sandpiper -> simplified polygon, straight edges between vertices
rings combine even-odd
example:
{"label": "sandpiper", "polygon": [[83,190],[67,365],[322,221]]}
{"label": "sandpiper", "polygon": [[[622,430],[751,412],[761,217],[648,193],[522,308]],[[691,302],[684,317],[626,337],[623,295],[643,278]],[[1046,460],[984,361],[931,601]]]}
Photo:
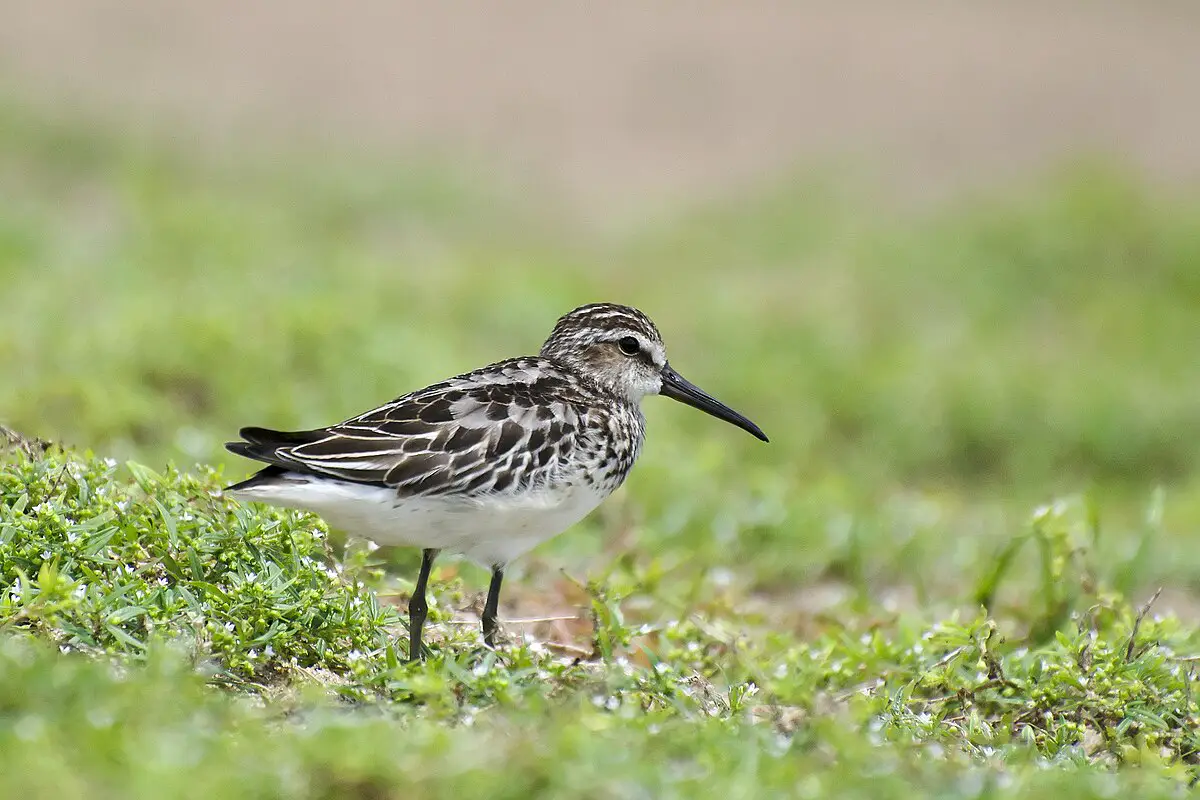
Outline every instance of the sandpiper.
{"label": "sandpiper", "polygon": [[348,533],[382,543],[423,548],[422,566],[409,604],[410,659],[423,657],[422,632],[427,612],[426,585],[435,559],[442,550],[460,554],[490,569],[492,575],[481,621],[485,644],[494,648],[500,587],[506,565],[540,543],[570,528],[622,484],[641,450],[646,428],[640,404],[645,395],[663,394],[740,427],[765,442],[768,438],[757,425],[686,380],[669,365],[658,329],[642,311],[618,304],[589,304],[560,317],[538,355],[507,359],[421,389],[339,424],[307,431],[281,432],[252,426],[239,430],[243,440],[226,444],[229,451],[270,465],[225,491],[238,498],[313,512]]}

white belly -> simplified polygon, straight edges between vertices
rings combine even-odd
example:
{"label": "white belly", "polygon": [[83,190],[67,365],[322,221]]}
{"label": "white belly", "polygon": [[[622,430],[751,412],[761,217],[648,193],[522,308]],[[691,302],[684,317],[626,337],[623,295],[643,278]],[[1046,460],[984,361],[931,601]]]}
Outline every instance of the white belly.
{"label": "white belly", "polygon": [[319,515],[331,526],[380,544],[435,548],[462,555],[486,567],[506,564],[543,542],[570,528],[594,509],[606,497],[587,486],[575,486],[564,491],[468,498],[398,498],[394,490],[345,482],[312,479],[304,475],[289,473],[283,481],[229,493],[237,498],[308,511]]}

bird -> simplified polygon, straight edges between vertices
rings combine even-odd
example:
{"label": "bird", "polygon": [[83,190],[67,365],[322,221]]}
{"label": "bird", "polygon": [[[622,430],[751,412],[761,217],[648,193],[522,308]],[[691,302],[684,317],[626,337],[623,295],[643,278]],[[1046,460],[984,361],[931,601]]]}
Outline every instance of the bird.
{"label": "bird", "polygon": [[627,305],[594,303],[578,307],[558,318],[538,354],[502,360],[409,393],[355,417],[327,427],[291,432],[255,427],[240,428],[240,440],[225,445],[230,452],[268,465],[224,491],[236,499],[313,512],[333,527],[380,544],[421,548],[421,565],[408,607],[409,660],[424,659],[423,631],[428,609],[426,593],[433,562],[443,551],[461,555],[492,572],[481,621],[485,646],[495,649],[500,590],[506,567],[529,550],[575,525],[621,485],[640,454],[646,433],[641,401],[658,393],[710,414],[768,442],[758,425],[682,377],[669,363],[660,331],[645,313]]}

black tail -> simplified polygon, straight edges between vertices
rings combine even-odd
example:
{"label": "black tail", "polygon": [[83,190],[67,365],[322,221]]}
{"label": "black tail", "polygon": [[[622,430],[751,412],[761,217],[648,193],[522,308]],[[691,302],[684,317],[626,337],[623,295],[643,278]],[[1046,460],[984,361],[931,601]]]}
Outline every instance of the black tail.
{"label": "black tail", "polygon": [[282,475],[288,471],[283,468],[275,465],[270,465],[244,480],[224,488],[224,491],[229,492],[252,488],[267,483],[272,483]]}
{"label": "black tail", "polygon": [[282,432],[259,427],[244,427],[238,431],[244,441],[227,442],[224,447],[234,454],[270,465],[244,481],[227,487],[225,491],[234,491],[252,487],[277,477],[286,471],[305,471],[302,465],[287,460],[281,456],[281,450],[319,440],[328,434],[321,431]]}
{"label": "black tail", "polygon": [[251,426],[242,428],[238,431],[240,437],[250,443],[258,445],[266,445],[274,447],[293,446],[314,442],[328,435],[327,431],[317,430],[287,432]]}
{"label": "black tail", "polygon": [[316,441],[328,435],[323,431],[282,432],[258,427],[244,427],[238,432],[244,441],[227,442],[225,446],[228,451],[252,459],[269,463],[279,463],[278,451]]}

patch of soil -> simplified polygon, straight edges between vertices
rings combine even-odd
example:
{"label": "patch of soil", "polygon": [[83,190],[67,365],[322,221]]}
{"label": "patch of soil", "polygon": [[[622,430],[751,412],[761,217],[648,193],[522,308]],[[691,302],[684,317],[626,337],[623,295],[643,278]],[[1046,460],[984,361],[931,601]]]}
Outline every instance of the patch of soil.
{"label": "patch of soil", "polygon": [[149,127],[223,146],[250,141],[411,152],[428,147],[547,191],[587,218],[616,219],[693,201],[795,166],[851,164],[866,180],[903,199],[936,199],[1081,154],[1116,154],[1158,179],[1191,183],[1200,178],[1200,115],[1200,4],[1180,0],[1146,3],[1094,0],[1047,4],[1025,0],[988,4],[880,0],[665,4],[635,2],[445,5],[412,0],[272,3],[263,0],[168,4],[147,0],[64,0],[51,4],[15,4],[0,27],[0,85],[59,111],[86,107],[139,129]]}

